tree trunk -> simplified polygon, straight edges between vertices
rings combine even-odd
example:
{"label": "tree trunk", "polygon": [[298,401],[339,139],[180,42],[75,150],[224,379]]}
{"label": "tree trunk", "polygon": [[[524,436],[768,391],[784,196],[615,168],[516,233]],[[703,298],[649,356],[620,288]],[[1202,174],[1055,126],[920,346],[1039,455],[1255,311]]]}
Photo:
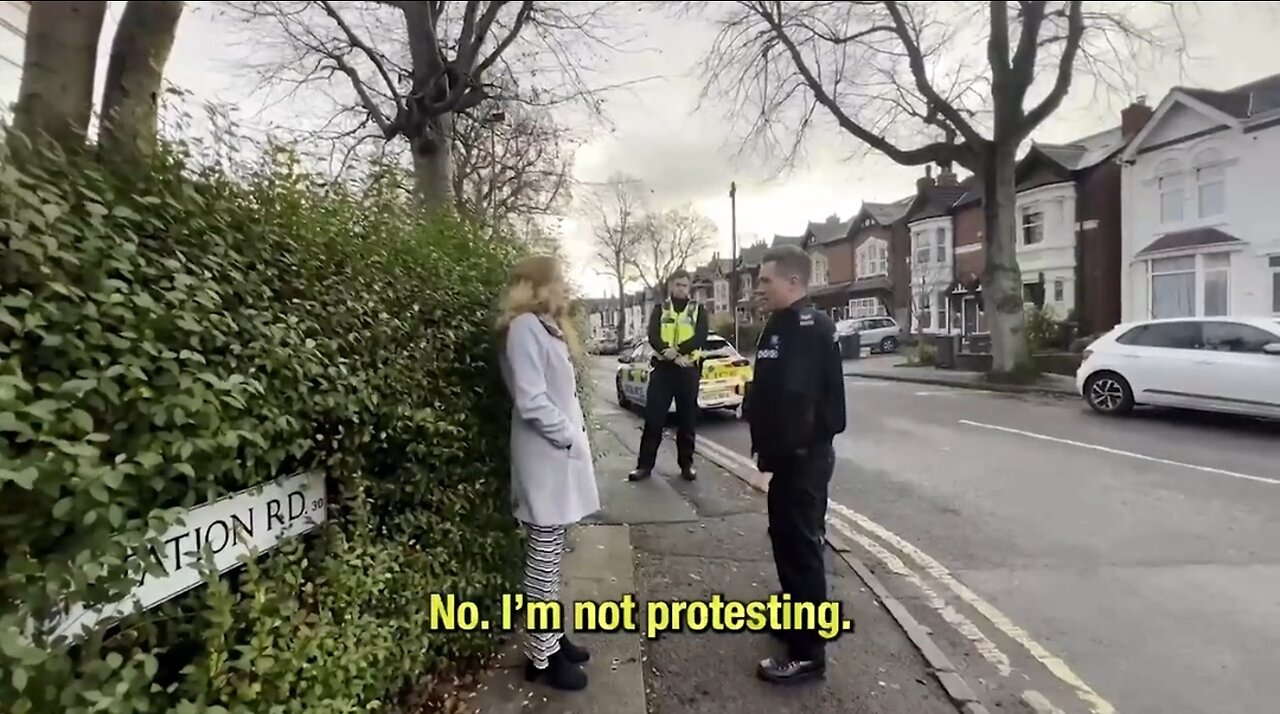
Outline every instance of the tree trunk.
{"label": "tree trunk", "polygon": [[448,207],[453,200],[452,119],[449,115],[431,119],[433,126],[424,127],[419,138],[413,142],[412,151],[416,190],[426,210],[433,211]]}
{"label": "tree trunk", "polygon": [[150,156],[155,143],[158,105],[164,68],[173,45],[177,27],[185,4],[179,0],[129,0],[113,41],[104,92],[99,135],[99,151],[104,160],[122,166],[136,166]]}
{"label": "tree trunk", "polygon": [[23,74],[14,119],[14,132],[35,143],[47,137],[65,149],[81,149],[84,145],[93,103],[97,48],[106,8],[106,2],[47,1],[31,3],[24,54]]}
{"label": "tree trunk", "polygon": [[1027,361],[1025,334],[1022,279],[1017,257],[1015,149],[997,147],[988,155],[983,178],[985,195],[984,206],[985,230],[985,272],[983,280],[983,297],[992,341],[993,373],[1008,374],[1025,366]]}

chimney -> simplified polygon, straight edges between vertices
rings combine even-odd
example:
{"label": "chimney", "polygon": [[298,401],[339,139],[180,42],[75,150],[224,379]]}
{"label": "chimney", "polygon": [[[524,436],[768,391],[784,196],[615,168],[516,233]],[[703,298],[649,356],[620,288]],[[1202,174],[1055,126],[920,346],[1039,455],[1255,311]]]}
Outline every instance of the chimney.
{"label": "chimney", "polygon": [[1140,95],[1132,104],[1121,111],[1121,121],[1122,137],[1126,140],[1131,139],[1138,134],[1153,115],[1153,109],[1146,104],[1146,95]]}
{"label": "chimney", "polygon": [[926,191],[935,185],[935,181],[932,175],[932,165],[925,165],[925,175],[916,181],[918,192]]}
{"label": "chimney", "polygon": [[840,221],[838,215],[834,213],[827,217],[825,223],[829,226],[833,226],[837,225]]}
{"label": "chimney", "polygon": [[937,186],[953,187],[958,185],[957,177],[950,163],[939,164],[939,172],[937,180]]}

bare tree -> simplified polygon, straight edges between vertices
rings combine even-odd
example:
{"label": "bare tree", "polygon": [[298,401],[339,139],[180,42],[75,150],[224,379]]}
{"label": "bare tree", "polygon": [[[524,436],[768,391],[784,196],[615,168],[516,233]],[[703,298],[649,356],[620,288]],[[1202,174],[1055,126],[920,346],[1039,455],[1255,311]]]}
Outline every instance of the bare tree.
{"label": "bare tree", "polygon": [[509,226],[515,221],[527,221],[532,218],[563,215],[571,198],[574,138],[544,110],[515,103],[501,103],[491,99],[483,103],[473,112],[460,116],[454,127],[454,146],[453,194],[460,211],[493,226]]}
{"label": "bare tree", "polygon": [[599,36],[610,3],[439,1],[332,2],[307,0],[299,2],[233,2],[233,7],[251,19],[275,25],[278,54],[259,66],[265,85],[287,88],[291,94],[304,87],[316,87],[339,108],[324,127],[334,139],[351,142],[405,140],[409,146],[417,192],[429,209],[447,205],[453,196],[455,121],[490,99],[545,105],[578,97],[590,101],[591,92],[582,68],[592,63],[586,55],[605,44]]}
{"label": "bare tree", "polygon": [[1146,3],[1135,13],[1124,4],[1085,7],[1083,2],[954,3],[936,2],[790,2],[740,0],[730,3],[698,3],[716,18],[720,30],[705,60],[706,92],[728,98],[734,116],[747,122],[747,137],[795,157],[808,130],[823,117],[864,145],[901,165],[958,164],[980,175],[984,191],[986,257],[984,295],[992,332],[994,372],[1010,372],[1026,361],[1021,279],[1016,255],[1014,170],[1018,148],[1063,102],[1079,69],[1108,86],[1123,82],[1141,51],[1163,48],[1156,22],[1144,25],[1139,16],[1153,9],[1176,13],[1176,3]]}
{"label": "bare tree", "polygon": [[595,239],[594,259],[603,274],[613,279],[618,290],[619,320],[617,327],[617,343],[620,350],[624,342],[626,325],[625,298],[626,285],[636,278],[637,253],[640,249],[647,218],[645,195],[648,191],[637,179],[621,174],[615,174],[600,185],[586,201],[586,214],[591,223]]}
{"label": "bare tree", "polygon": [[175,37],[178,22],[183,12],[184,4],[181,0],[129,0],[113,39],[105,86],[99,131],[99,150],[104,159],[128,167],[149,154],[154,145],[162,77]]}
{"label": "bare tree", "polygon": [[47,137],[65,149],[83,148],[92,112],[97,48],[106,8],[105,1],[33,2],[28,19],[22,79],[14,119],[14,133],[33,141]]}
{"label": "bare tree", "polygon": [[707,252],[712,247],[716,233],[716,225],[690,204],[657,214],[647,215],[640,225],[640,236],[633,260],[634,271],[646,288],[660,289],[675,270],[684,267]]}

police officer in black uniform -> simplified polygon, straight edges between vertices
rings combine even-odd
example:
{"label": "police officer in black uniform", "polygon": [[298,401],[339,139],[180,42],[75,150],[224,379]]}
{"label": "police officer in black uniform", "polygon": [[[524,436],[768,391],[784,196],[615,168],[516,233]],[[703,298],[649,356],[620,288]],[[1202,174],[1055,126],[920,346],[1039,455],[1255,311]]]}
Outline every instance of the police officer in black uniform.
{"label": "police officer in black uniform", "polygon": [[[826,600],[824,541],[828,488],[834,467],[833,437],[847,428],[841,358],[834,324],[828,316],[808,304],[807,295],[812,263],[806,252],[795,246],[779,246],[765,254],[757,281],[757,297],[770,316],[758,341],[754,377],[745,411],[750,427],[753,454],[761,471],[772,473],[768,497],[769,534],[782,591],[794,601],[820,603]],[[790,683],[824,675],[825,669],[825,642],[817,632],[791,630],[774,633],[788,645],[786,655],[761,661],[757,676],[773,683]]]}

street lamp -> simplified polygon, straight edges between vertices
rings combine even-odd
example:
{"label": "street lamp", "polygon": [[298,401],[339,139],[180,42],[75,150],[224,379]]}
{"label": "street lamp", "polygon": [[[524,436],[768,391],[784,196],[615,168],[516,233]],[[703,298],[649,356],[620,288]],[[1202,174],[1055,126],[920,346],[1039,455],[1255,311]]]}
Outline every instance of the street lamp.
{"label": "street lamp", "polygon": [[490,126],[490,159],[491,163],[489,181],[489,205],[491,229],[496,232],[497,223],[496,208],[496,195],[498,164],[498,158],[496,152],[496,142],[497,126],[504,123],[506,119],[505,111],[495,110],[488,115],[485,122]]}
{"label": "street lamp", "polygon": [[736,182],[731,182],[729,193],[731,204],[731,255],[730,300],[734,331],[734,344],[736,349],[743,349],[739,343],[739,317],[737,309],[738,289],[737,271],[738,267],[736,227]]}

